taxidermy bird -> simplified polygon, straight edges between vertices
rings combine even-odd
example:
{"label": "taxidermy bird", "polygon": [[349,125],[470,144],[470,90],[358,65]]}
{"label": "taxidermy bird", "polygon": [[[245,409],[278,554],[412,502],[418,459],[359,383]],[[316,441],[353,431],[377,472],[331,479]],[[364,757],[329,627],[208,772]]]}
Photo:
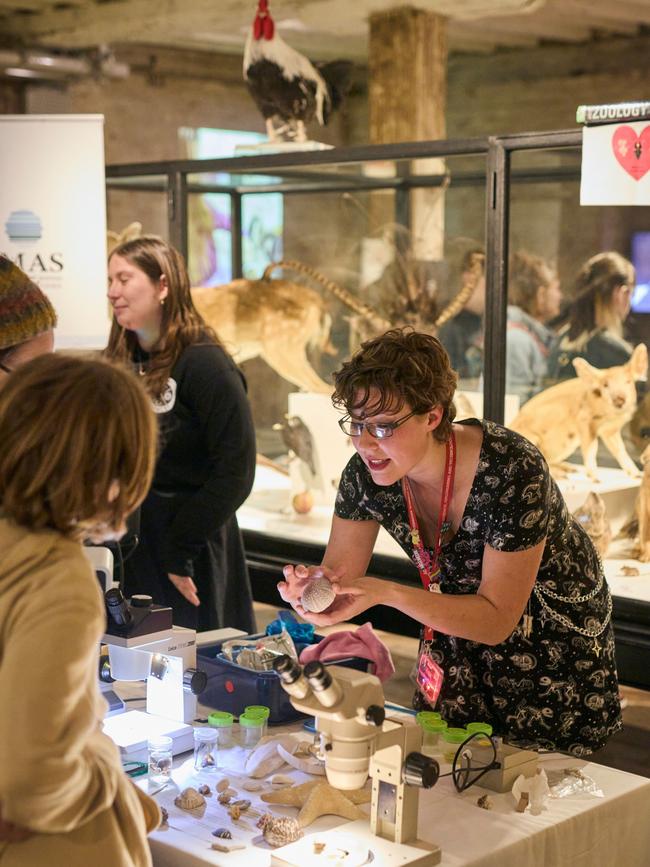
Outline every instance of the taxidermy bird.
{"label": "taxidermy bird", "polygon": [[334,61],[323,64],[314,64],[306,57],[288,45],[275,31],[275,25],[268,8],[268,0],[258,0],[257,12],[246,41],[243,67],[244,79],[255,102],[264,117],[270,142],[284,138],[306,142],[305,124],[316,118],[321,125],[326,124],[332,111],[339,106],[350,85],[352,65],[349,61]]}
{"label": "taxidermy bird", "polygon": [[280,424],[274,424],[273,429],[279,431],[284,443],[291,452],[297,456],[309,469],[312,475],[316,475],[316,471],[313,454],[313,442],[311,434],[307,426],[299,416],[293,416],[285,415],[285,421]]}

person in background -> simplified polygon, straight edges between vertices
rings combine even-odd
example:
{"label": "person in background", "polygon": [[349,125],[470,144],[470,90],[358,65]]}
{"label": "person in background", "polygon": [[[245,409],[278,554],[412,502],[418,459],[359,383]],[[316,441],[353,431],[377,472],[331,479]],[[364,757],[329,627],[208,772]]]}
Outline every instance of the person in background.
{"label": "person in background", "polygon": [[519,395],[521,405],[544,388],[548,373],[548,358],[555,334],[544,324],[559,314],[562,295],[557,277],[542,258],[525,251],[519,251],[512,256],[509,272],[509,304],[507,312],[506,354],[506,392]]}
{"label": "person in background", "polygon": [[[557,749],[583,756],[601,747],[621,726],[611,613],[612,601],[599,557],[590,538],[570,513],[541,453],[525,438],[492,421],[469,418],[455,424],[454,393],[457,379],[442,344],[431,335],[395,329],[365,343],[335,374],[334,404],[347,412],[338,423],[357,449],[341,476],[329,541],[321,566],[286,565],[279,592],[310,623],[326,626],[350,619],[378,604],[389,606],[423,624],[415,706],[422,709],[436,707],[451,727],[472,721],[490,722],[495,733],[515,744]],[[397,541],[419,570],[422,588],[366,575],[380,525]],[[331,580],[337,597],[320,615],[306,612],[300,601],[306,583],[319,574]]]}
{"label": "person in background", "polygon": [[5,256],[0,255],[0,387],[14,369],[39,355],[53,351],[54,338],[53,331],[57,323],[56,313],[49,300],[42,291],[21,269]]}
{"label": "person in background", "polygon": [[121,536],[126,515],[142,501],[153,475],[157,427],[146,394],[131,373],[106,363],[45,354],[17,368],[0,391],[0,722],[0,863],[5,867],[42,867],[49,864],[79,867],[149,867],[151,861],[146,835],[161,821],[157,805],[132,784],[123,771],[118,747],[101,731],[106,705],[98,690],[98,650],[106,621],[104,599],[81,543],[88,539],[99,542]]}
{"label": "person in background", "polygon": [[594,367],[601,369],[625,364],[631,358],[632,346],[623,338],[623,325],[629,313],[631,296],[635,283],[635,271],[632,263],[616,252],[604,252],[594,256],[584,263],[577,276],[574,295],[568,313],[568,323],[560,330],[549,357],[549,377],[553,380],[563,380],[577,376],[572,362],[574,358],[581,357]]}
{"label": "person in background", "polygon": [[141,508],[139,544],[125,563],[125,595],[147,593],[158,603],[172,606],[175,624],[202,630],[231,626],[250,633],[255,631],[251,588],[235,513],[252,489],[256,455],[255,434],[243,375],[193,305],[187,271],[182,256],[162,239],[144,235],[115,247],[109,258],[109,298],[114,314],[106,356],[133,364],[147,388],[159,420],[161,444],[153,484]]}
{"label": "person in background", "polygon": [[459,313],[441,326],[438,336],[449,355],[452,366],[461,380],[473,379],[478,381],[483,371],[483,318],[485,310],[485,252],[480,246],[467,251],[463,257],[461,268],[462,287],[471,287],[471,293]]}

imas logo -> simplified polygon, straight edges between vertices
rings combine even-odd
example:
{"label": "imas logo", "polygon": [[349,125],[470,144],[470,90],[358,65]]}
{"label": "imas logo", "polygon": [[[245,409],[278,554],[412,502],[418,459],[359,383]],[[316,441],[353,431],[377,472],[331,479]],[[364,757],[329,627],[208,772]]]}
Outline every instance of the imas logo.
{"label": "imas logo", "polygon": [[38,215],[28,210],[16,210],[11,212],[5,223],[5,231],[10,242],[15,245],[18,249],[12,252],[0,250],[24,271],[34,278],[58,274],[63,271],[64,266],[62,253],[56,252],[46,252],[35,245],[43,236],[42,221]]}
{"label": "imas logo", "polygon": [[42,237],[42,226],[40,218],[33,212],[26,210],[18,210],[11,213],[5,224],[6,233],[10,241],[14,242],[37,241]]}

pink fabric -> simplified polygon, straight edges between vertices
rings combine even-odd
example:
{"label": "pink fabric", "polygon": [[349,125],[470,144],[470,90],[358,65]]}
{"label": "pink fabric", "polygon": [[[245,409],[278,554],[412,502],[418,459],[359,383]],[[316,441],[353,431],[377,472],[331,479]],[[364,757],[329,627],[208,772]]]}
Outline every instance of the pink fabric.
{"label": "pink fabric", "polygon": [[319,642],[305,648],[300,655],[300,663],[304,665],[312,660],[333,661],[348,657],[354,656],[370,660],[374,665],[374,674],[383,682],[393,675],[395,670],[389,649],[377,636],[374,632],[371,623],[367,622],[355,630],[335,632],[326,637]]}

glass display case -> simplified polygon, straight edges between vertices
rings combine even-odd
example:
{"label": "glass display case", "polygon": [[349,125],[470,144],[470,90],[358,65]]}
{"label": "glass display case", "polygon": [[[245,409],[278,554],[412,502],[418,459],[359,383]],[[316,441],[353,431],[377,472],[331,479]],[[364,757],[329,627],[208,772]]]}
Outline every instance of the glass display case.
{"label": "glass display case", "polygon": [[[320,563],[328,534],[338,478],[353,448],[339,429],[329,398],[331,372],[368,336],[403,323],[438,332],[460,374],[458,416],[476,415],[515,425],[529,398],[553,385],[546,375],[529,393],[513,385],[507,369],[513,365],[509,264],[512,253],[524,251],[543,260],[568,300],[579,264],[598,251],[613,249],[632,256],[632,243],[643,249],[645,208],[579,208],[581,134],[577,131],[432,142],[107,167],[109,226],[116,231],[138,219],[146,232],[161,234],[186,254],[197,304],[241,364],[248,381],[260,453],[254,491],[238,513],[257,600],[277,603],[276,584],[285,562]],[[634,535],[611,542],[604,561],[615,596],[614,616],[622,680],[650,687],[642,656],[650,647],[650,566],[638,561]],[[597,458],[598,481],[588,478],[578,462],[559,482],[571,509],[577,511],[592,490],[602,499],[613,536],[634,518],[640,485],[600,448]],[[395,543],[381,531],[370,572],[400,581],[419,583],[418,573]],[[378,627],[415,635],[415,624],[395,611],[379,608],[367,614]],[[647,342],[650,332],[641,308],[625,321],[626,337],[634,344]],[[622,435],[640,476],[644,424],[632,435],[628,423]]]}

